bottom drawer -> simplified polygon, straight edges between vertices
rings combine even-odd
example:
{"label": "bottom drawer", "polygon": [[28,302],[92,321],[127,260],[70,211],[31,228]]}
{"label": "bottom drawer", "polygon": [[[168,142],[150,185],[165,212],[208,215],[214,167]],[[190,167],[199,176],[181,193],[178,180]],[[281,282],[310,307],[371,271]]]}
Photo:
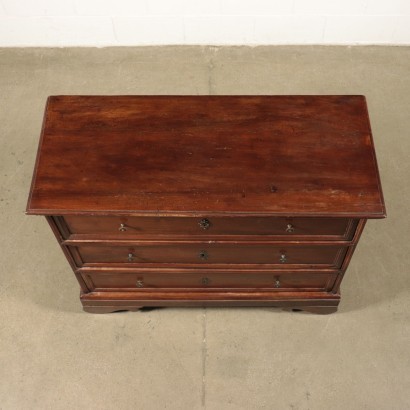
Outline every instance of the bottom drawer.
{"label": "bottom drawer", "polygon": [[176,290],[181,289],[201,290],[208,289],[268,289],[284,290],[288,291],[293,289],[298,290],[326,291],[331,289],[336,278],[337,273],[312,273],[248,272],[189,272],[147,272],[143,271],[135,272],[126,272],[88,271],[81,274],[90,291],[137,290],[135,291],[170,289]]}

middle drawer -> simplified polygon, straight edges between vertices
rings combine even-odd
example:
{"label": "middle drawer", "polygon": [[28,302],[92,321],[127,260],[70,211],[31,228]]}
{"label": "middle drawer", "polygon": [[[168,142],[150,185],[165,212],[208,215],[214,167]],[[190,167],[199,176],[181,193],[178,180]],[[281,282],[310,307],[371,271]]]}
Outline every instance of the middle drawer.
{"label": "middle drawer", "polygon": [[348,247],[331,243],[318,245],[290,243],[279,244],[275,243],[231,242],[216,243],[212,242],[141,242],[137,244],[116,244],[104,242],[100,243],[81,243],[69,247],[79,268],[85,264],[108,264],[112,263],[131,264],[159,263],[188,264],[263,264],[276,265],[283,268],[287,265],[315,268],[340,268]]}

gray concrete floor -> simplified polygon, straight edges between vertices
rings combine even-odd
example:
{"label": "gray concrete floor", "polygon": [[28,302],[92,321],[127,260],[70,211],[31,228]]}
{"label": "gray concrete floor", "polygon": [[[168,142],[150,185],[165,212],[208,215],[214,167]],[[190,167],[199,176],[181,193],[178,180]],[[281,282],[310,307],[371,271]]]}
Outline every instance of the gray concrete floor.
{"label": "gray concrete floor", "polygon": [[[400,47],[173,47],[147,48],[72,49],[0,49],[0,224],[1,228],[0,325],[0,409],[7,409],[306,409],[410,409],[410,273],[409,269],[410,199],[410,48]],[[287,313],[268,308],[183,309],[169,308],[145,312],[98,315],[83,313],[78,299],[79,287],[45,220],[24,215],[46,97],[52,94],[363,94],[367,97],[389,219],[368,223],[342,286],[342,302],[338,313],[328,316]]]}

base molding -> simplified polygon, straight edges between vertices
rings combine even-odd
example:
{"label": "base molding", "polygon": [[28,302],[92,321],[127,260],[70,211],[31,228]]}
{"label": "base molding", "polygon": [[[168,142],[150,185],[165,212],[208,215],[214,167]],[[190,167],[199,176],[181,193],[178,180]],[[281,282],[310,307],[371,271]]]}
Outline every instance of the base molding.
{"label": "base molding", "polygon": [[110,313],[118,311],[136,311],[144,307],[274,307],[289,311],[299,311],[317,314],[329,314],[337,311],[340,300],[340,293],[335,294],[324,292],[231,292],[203,292],[163,291],[145,292],[99,292],[81,293],[80,298],[84,311],[91,313]]}

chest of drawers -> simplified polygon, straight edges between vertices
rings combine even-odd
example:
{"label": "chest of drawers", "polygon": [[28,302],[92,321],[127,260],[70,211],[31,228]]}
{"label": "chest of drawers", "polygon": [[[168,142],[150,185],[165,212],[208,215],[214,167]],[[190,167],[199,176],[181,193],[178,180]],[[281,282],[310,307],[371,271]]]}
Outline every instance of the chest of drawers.
{"label": "chest of drawers", "polygon": [[367,220],[386,217],[365,99],[361,96],[53,96],[48,99],[27,209],[27,213],[46,217],[80,284],[80,298],[85,311],[99,313],[137,309],[147,306],[269,306],[320,313],[336,312],[340,299],[340,284]]}

